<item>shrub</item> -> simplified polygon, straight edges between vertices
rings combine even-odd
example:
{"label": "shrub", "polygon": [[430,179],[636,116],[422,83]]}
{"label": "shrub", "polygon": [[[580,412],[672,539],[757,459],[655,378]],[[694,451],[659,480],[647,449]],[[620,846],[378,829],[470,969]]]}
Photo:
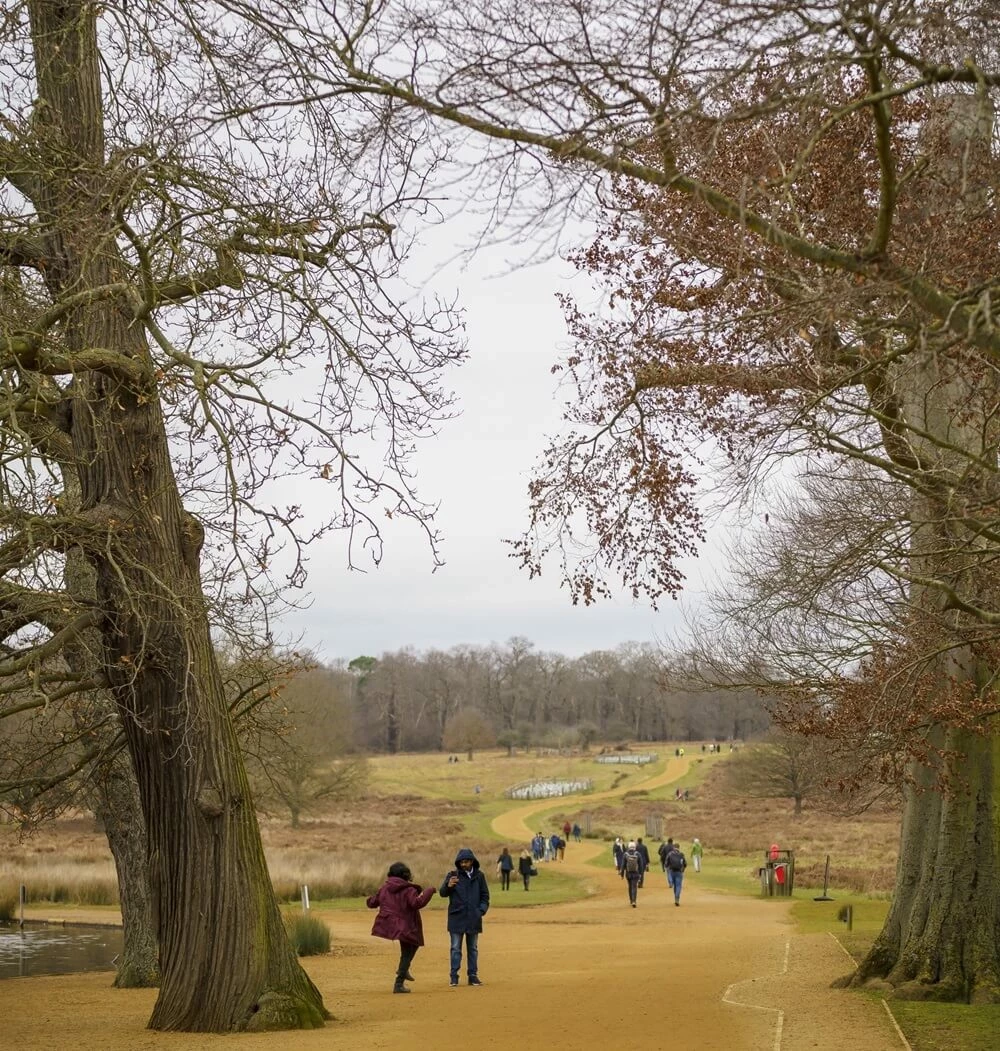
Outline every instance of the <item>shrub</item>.
{"label": "shrub", "polygon": [[292,945],[299,956],[315,955],[329,952],[331,940],[330,931],[324,922],[308,914],[296,913],[285,917],[285,926]]}

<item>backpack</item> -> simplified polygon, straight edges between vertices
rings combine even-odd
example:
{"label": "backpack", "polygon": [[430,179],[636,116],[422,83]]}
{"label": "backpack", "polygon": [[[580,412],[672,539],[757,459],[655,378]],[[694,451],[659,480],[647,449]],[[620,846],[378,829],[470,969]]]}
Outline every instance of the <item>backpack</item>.
{"label": "backpack", "polygon": [[625,854],[625,872],[632,874],[638,874],[640,867],[640,859],[637,851],[627,851]]}
{"label": "backpack", "polygon": [[667,855],[666,862],[667,869],[677,872],[682,871],[685,867],[685,860],[683,855],[680,851],[674,850]]}

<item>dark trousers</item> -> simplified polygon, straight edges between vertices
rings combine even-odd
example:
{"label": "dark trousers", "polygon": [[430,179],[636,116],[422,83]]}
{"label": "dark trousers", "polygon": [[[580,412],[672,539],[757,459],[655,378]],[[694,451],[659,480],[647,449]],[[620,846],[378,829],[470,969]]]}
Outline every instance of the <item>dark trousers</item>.
{"label": "dark trousers", "polygon": [[626,875],[626,879],[629,902],[634,903],[637,899],[637,890],[640,884],[640,878],[638,874]]}
{"label": "dark trousers", "polygon": [[402,981],[408,973],[411,964],[419,947],[417,944],[403,941],[400,941],[400,959],[397,974],[397,980]]}
{"label": "dark trousers", "polygon": [[523,873],[522,876],[525,891],[529,889],[529,883],[530,875],[527,873]]}
{"label": "dark trousers", "polygon": [[509,890],[510,884],[510,878],[511,874],[510,870],[501,870],[501,889],[505,890]]}

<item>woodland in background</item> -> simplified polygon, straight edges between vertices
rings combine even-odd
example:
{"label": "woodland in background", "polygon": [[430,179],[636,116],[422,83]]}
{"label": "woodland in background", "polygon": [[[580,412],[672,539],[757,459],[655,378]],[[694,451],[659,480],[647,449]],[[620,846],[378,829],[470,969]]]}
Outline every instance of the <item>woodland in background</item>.
{"label": "woodland in background", "polygon": [[465,738],[450,733],[460,713],[474,711],[483,719],[470,721],[472,746],[573,746],[591,740],[746,740],[762,733],[771,725],[765,702],[755,690],[698,689],[687,685],[691,677],[665,667],[662,652],[652,645],[629,644],[612,650],[593,651],[578,658],[536,651],[528,639],[515,636],[505,644],[486,647],[462,646],[419,653],[409,649],[352,660],[346,669],[329,669],[326,674],[340,678],[352,711],[355,747],[372,752],[466,749]]}

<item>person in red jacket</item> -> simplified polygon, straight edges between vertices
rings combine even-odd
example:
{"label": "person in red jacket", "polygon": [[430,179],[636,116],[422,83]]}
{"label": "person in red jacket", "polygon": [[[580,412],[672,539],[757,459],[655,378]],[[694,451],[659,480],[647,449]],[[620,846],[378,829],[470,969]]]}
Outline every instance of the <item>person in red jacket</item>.
{"label": "person in red jacket", "polygon": [[420,911],[435,893],[433,885],[425,889],[412,882],[410,869],[404,862],[395,862],[388,868],[387,879],[377,892],[366,899],[367,907],[379,910],[372,928],[372,935],[392,940],[398,940],[400,944],[400,959],[392,993],[409,993],[410,989],[403,985],[404,981],[414,981],[409,969],[418,948],[424,944]]}

